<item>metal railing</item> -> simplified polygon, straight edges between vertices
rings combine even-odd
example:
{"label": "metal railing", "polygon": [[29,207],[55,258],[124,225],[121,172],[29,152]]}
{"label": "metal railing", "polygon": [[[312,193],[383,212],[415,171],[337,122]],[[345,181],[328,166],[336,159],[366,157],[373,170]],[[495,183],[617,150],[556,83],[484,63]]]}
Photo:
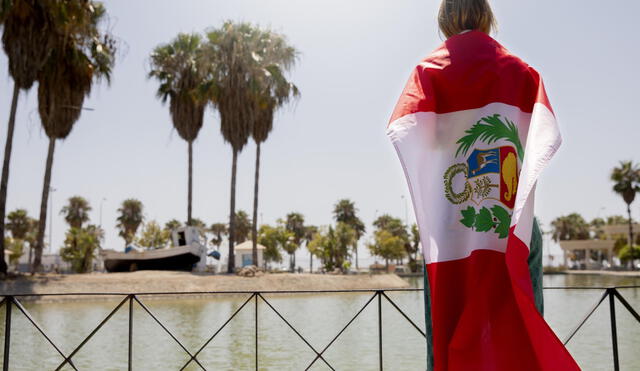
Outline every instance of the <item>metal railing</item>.
{"label": "metal railing", "polygon": [[582,319],[567,336],[563,343],[566,346],[587,321],[592,316],[596,310],[605,299],[609,299],[609,307],[613,361],[614,371],[620,371],[619,356],[615,304],[616,298],[620,302],[635,319],[640,324],[640,316],[622,295],[620,294],[619,289],[638,289],[640,286],[617,286],[615,287],[547,287],[546,290],[604,290],[600,298],[590,309]]}
{"label": "metal railing", "polygon": [[[383,326],[382,307],[383,299],[387,302],[421,335],[426,338],[426,334],[386,293],[391,292],[417,292],[423,289],[389,289],[387,290],[307,290],[285,291],[233,291],[211,292],[154,292],[130,294],[126,293],[79,293],[6,295],[0,302],[0,307],[5,306],[5,320],[3,370],[9,370],[13,306],[17,308],[64,360],[54,369],[59,370],[68,365],[75,370],[78,369],[72,359],[95,334],[120,310],[128,304],[128,369],[132,371],[134,322],[133,312],[134,301],[165,331],[190,358],[179,370],[183,370],[194,362],[201,370],[206,370],[205,366],[198,360],[198,356],[221,331],[246,307],[250,307],[249,303],[253,302],[255,321],[254,325],[255,369],[259,369],[259,349],[258,334],[259,324],[258,307],[260,302],[277,315],[306,345],[309,349],[315,353],[315,357],[304,370],[308,370],[317,362],[322,362],[332,370],[336,370],[323,355],[372,302],[377,302],[378,361],[380,370],[383,370]],[[139,298],[146,296],[218,295],[227,294],[249,295],[231,315],[197,350],[191,351],[176,337]],[[53,341],[22,304],[19,298],[30,297],[54,297],[57,296],[125,296],[109,313],[80,343],[71,353],[65,354]],[[263,296],[267,294],[322,294],[325,293],[369,293],[373,294],[332,339],[321,349],[316,348]],[[614,367],[616,371],[620,369],[619,363],[615,304],[616,298],[640,324],[640,316],[617,290],[625,288],[640,288],[640,286],[618,286],[616,287],[547,287],[546,290],[604,290],[603,294],[571,332],[563,342],[566,346],[605,299],[609,299],[611,331]]]}

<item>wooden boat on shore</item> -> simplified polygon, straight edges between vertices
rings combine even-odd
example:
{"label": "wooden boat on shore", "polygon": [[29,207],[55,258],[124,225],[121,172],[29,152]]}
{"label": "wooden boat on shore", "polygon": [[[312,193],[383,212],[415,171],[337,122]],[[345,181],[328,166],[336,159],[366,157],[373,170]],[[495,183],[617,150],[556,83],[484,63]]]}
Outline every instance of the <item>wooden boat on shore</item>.
{"label": "wooden boat on shore", "polygon": [[103,257],[105,268],[108,272],[130,272],[140,270],[162,270],[191,271],[196,263],[200,261],[200,246],[181,246],[181,247],[141,251],[117,252],[119,251],[107,250],[103,251]]}
{"label": "wooden boat on shore", "polygon": [[101,250],[101,255],[105,268],[107,272],[131,272],[141,270],[158,270],[189,271],[196,270],[203,271],[206,266],[206,262],[207,250],[201,239],[199,232],[195,227],[182,227],[172,231],[172,237],[173,247],[154,249],[142,250],[129,246],[125,251],[105,250]]}

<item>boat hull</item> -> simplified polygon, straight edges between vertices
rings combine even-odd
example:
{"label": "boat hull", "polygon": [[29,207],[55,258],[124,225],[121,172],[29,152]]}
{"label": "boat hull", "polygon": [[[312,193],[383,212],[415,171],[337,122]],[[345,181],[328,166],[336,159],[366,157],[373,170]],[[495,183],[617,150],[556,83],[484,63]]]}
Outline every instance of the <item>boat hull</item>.
{"label": "boat hull", "polygon": [[151,251],[122,253],[124,252],[106,251],[103,255],[104,265],[107,272],[129,272],[141,270],[161,270],[184,271],[191,271],[196,263],[200,262],[200,255],[197,248],[183,247],[175,248]]}

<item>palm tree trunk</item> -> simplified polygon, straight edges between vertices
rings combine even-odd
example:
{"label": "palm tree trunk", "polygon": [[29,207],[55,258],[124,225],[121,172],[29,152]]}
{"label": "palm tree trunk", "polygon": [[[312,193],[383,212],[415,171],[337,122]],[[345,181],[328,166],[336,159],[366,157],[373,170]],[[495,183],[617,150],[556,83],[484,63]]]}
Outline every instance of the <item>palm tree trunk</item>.
{"label": "palm tree trunk", "polygon": [[260,142],[257,142],[256,153],[255,173],[254,180],[254,202],[253,217],[252,240],[252,255],[253,265],[258,266],[257,245],[257,230],[258,216],[257,218],[258,210],[258,201],[259,179],[260,157]]}
{"label": "palm tree trunk", "polygon": [[235,263],[234,245],[235,241],[235,205],[236,183],[237,159],[238,152],[235,148],[233,149],[232,166],[231,186],[230,205],[229,232],[229,239],[228,268],[227,273],[234,273]]}
{"label": "palm tree trunk", "polygon": [[356,271],[360,270],[359,269],[358,258],[358,245],[357,240],[354,245],[355,253],[355,261]]}
{"label": "palm tree trunk", "polygon": [[314,254],[310,253],[310,269],[309,273],[312,273],[313,271],[313,255]]}
{"label": "palm tree trunk", "polygon": [[193,150],[192,146],[194,141],[189,141],[188,144],[188,210],[187,225],[191,225],[192,219],[192,195],[193,181],[192,177],[193,171]]}
{"label": "palm tree trunk", "polygon": [[631,215],[630,203],[627,203],[628,218],[629,230],[629,242],[631,257],[630,262],[631,260],[631,270],[635,270],[634,261],[633,257],[635,256],[634,253],[633,248],[634,244],[633,237],[633,231]]}
{"label": "palm tree trunk", "polygon": [[[10,161],[12,149],[12,143],[15,124],[15,119],[17,106],[19,95],[19,88],[18,84],[14,82],[14,87],[10,115],[8,125],[6,141],[2,174],[0,185],[0,237],[4,237],[4,229],[6,209],[6,203],[8,182]],[[0,238],[0,273],[6,274],[8,266],[5,260],[5,253],[4,238]]]}
{"label": "palm tree trunk", "polygon": [[42,253],[44,248],[44,237],[46,225],[47,206],[50,187],[51,174],[56,138],[50,137],[49,142],[43,188],[41,202],[40,214],[38,226],[37,242],[36,244],[35,255],[32,268],[32,273],[34,273],[40,269]]}

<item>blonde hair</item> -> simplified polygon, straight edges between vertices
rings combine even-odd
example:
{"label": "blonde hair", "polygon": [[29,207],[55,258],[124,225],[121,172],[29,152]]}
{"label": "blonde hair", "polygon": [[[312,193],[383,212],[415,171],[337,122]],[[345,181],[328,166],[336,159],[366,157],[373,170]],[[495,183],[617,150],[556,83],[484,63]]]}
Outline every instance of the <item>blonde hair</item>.
{"label": "blonde hair", "polygon": [[492,31],[496,29],[496,22],[488,0],[443,0],[441,4],[438,16],[438,23],[441,30],[447,38],[458,34],[466,30],[479,30],[488,34]]}

